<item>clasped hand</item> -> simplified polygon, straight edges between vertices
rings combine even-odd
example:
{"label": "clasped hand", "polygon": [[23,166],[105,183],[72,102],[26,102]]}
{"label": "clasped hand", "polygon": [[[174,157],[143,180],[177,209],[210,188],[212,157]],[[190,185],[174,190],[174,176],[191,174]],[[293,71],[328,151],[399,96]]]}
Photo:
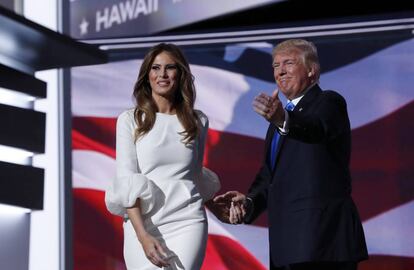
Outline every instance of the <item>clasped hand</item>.
{"label": "clasped hand", "polygon": [[208,205],[211,212],[221,221],[225,223],[236,224],[241,224],[243,221],[246,214],[246,196],[238,191],[230,191],[226,193],[215,197]]}

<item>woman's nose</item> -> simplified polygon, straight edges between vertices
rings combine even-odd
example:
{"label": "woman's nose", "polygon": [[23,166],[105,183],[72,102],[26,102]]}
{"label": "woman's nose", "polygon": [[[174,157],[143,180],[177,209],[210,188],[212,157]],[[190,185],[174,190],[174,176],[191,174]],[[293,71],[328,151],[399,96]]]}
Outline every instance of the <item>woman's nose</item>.
{"label": "woman's nose", "polygon": [[167,77],[168,76],[167,69],[163,68],[165,69],[160,69],[160,73],[159,76],[162,77]]}

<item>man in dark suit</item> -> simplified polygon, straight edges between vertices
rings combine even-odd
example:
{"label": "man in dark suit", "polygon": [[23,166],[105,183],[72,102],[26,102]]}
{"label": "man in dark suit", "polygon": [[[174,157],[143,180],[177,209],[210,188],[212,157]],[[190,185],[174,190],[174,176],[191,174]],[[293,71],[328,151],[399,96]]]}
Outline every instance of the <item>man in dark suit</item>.
{"label": "man in dark suit", "polygon": [[[216,197],[214,201],[218,204],[232,205],[230,211],[230,223],[250,223],[267,208],[269,217],[270,269],[344,269],[355,270],[359,261],[368,258],[362,225],[355,205],[351,197],[351,180],[349,168],[351,141],[350,126],[345,99],[335,91],[322,91],[318,84],[320,72],[319,62],[316,48],[313,43],[300,39],[292,39],[278,44],[272,52],[274,75],[278,88],[270,97],[263,93],[256,97],[253,103],[254,110],[270,122],[265,141],[265,157],[261,168],[250,188],[247,195],[235,191],[231,191]],[[289,100],[288,104],[284,109],[278,97],[278,90]]]}

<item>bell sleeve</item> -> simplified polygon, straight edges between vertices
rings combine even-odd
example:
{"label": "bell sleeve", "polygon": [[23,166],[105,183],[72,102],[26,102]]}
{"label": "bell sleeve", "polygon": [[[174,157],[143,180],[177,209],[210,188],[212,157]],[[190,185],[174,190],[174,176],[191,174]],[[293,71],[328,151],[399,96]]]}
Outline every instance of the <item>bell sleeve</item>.
{"label": "bell sleeve", "polygon": [[105,192],[105,201],[108,211],[115,215],[127,217],[126,208],[133,206],[138,198],[140,199],[141,213],[145,214],[151,211],[155,202],[153,194],[154,188],[154,183],[141,173],[138,162],[134,137],[136,126],[132,109],[121,114],[117,119],[116,132],[116,178],[111,181]]}

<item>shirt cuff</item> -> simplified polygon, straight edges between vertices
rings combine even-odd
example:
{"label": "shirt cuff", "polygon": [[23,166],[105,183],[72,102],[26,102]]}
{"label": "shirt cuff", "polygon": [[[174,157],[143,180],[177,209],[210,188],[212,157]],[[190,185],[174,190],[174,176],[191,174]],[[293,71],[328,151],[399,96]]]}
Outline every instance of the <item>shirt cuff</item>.
{"label": "shirt cuff", "polygon": [[281,127],[277,126],[278,130],[281,135],[287,135],[289,132],[289,115],[287,111],[285,110],[284,109],[285,115],[285,119],[283,123],[283,126]]}
{"label": "shirt cuff", "polygon": [[246,196],[245,204],[244,205],[246,212],[246,214],[244,218],[244,223],[246,219],[248,217],[250,217],[254,210],[254,204],[252,198]]}

